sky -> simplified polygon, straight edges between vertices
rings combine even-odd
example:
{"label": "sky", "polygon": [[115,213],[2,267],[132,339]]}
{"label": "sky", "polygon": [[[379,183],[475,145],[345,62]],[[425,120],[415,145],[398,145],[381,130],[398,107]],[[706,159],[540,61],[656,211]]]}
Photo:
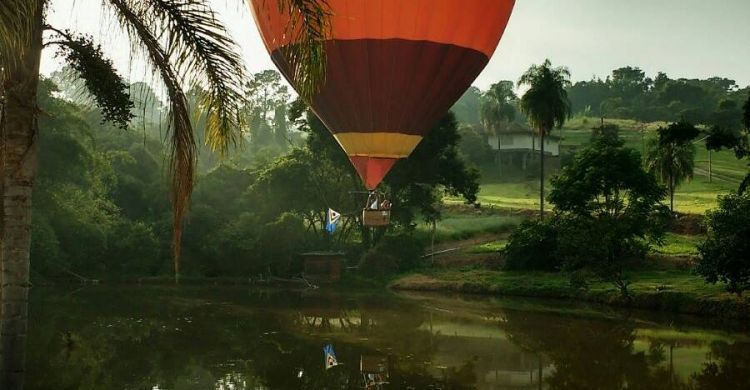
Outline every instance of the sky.
{"label": "sky", "polygon": [[[661,70],[673,78],[701,78],[720,76],[736,80],[740,86],[750,86],[750,0],[517,0],[514,12],[498,49],[488,66],[474,84],[482,89],[499,80],[517,80],[530,65],[548,58],[556,65],[564,65],[570,69],[573,81],[588,80],[595,76],[604,78],[615,68],[631,65],[640,67],[651,77]],[[102,10],[100,0],[53,0],[48,22],[56,28],[67,28],[94,36],[122,73],[133,81],[149,79],[141,61],[131,58],[126,39]],[[241,0],[210,0],[238,43],[250,72],[274,68],[264,48],[250,13]],[[54,55],[54,49],[48,49],[43,56],[42,72],[48,74],[61,67]]]}

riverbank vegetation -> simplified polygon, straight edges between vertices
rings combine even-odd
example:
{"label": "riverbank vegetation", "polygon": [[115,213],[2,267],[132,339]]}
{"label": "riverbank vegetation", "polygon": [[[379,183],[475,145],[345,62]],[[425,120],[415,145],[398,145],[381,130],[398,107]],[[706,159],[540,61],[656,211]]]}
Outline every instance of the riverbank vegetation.
{"label": "riverbank vegetation", "polygon": [[[635,117],[594,119],[592,111],[580,108],[574,84],[567,87],[574,112],[564,126],[549,133],[560,136],[560,155],[545,173],[548,222],[540,226],[536,221],[540,190],[538,162],[531,156],[526,167],[498,166],[498,152],[489,148],[487,126],[500,135],[510,126],[527,126],[515,95],[503,92],[510,83],[500,83],[494,87],[499,114],[494,122],[488,105],[482,115],[482,91],[471,89],[454,108],[456,116],[446,115],[411,158],[400,163],[382,186],[394,204],[393,225],[386,231],[364,230],[358,217],[365,198],[355,171],[321,122],[280,83],[279,75],[270,71],[255,74],[247,87],[246,128],[238,151],[222,156],[205,147],[200,148],[196,186],[184,232],[182,272],[190,280],[225,277],[251,279],[298,276],[302,272],[297,254],[307,251],[345,251],[348,267],[359,267],[353,279],[389,280],[393,275],[418,272],[436,280],[452,281],[447,275],[465,274],[467,284],[484,272],[505,284],[507,275],[534,277],[544,270],[556,273],[545,276],[570,288],[588,287],[597,295],[612,274],[624,276],[612,281],[635,302],[647,291],[667,291],[674,285],[705,292],[721,292],[728,271],[717,266],[704,274],[722,285],[697,288],[699,277],[691,273],[709,234],[719,243],[718,230],[703,222],[703,212],[719,208],[719,196],[737,192],[747,173],[742,127],[730,123],[726,129],[709,123],[670,125],[672,117],[666,116],[648,124]],[[34,205],[32,281],[39,284],[55,283],[60,279],[118,281],[167,279],[171,272],[171,219],[162,131],[166,117],[158,93],[142,82],[131,85],[133,123],[127,131],[101,122],[102,115],[68,69],[43,82],[38,95],[46,115],[41,120],[43,151]],[[607,237],[595,214],[583,193],[590,193],[593,199],[618,192],[612,203],[635,206],[644,196],[627,200],[628,188],[604,188],[585,175],[593,167],[603,169],[598,177],[642,183],[650,176],[645,156],[665,143],[670,131],[694,146],[692,178],[674,188],[675,219],[665,221],[657,207],[670,197],[657,197],[653,184],[644,206],[630,219],[653,221],[654,225],[631,224],[638,231],[629,239],[618,227]],[[503,271],[509,260],[521,255],[542,265],[555,250],[560,257],[532,271]],[[677,259],[682,266],[665,273],[647,271],[652,259]],[[344,214],[334,235],[323,230],[328,207]],[[544,246],[545,229],[563,233],[562,246]],[[628,243],[628,250],[611,248],[617,256],[596,252],[608,245]],[[628,167],[617,165],[609,152],[628,157]],[[737,90],[730,87],[718,101],[738,99]],[[717,103],[716,112],[724,115],[731,105]],[[522,291],[484,283],[494,291]],[[527,279],[523,279],[527,294],[536,295]],[[560,297],[582,296],[561,290]],[[653,169],[654,177],[670,178]]]}

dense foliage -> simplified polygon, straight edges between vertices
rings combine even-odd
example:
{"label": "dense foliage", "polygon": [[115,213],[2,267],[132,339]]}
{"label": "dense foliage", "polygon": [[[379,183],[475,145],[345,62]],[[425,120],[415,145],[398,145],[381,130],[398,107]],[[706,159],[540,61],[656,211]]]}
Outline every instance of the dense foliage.
{"label": "dense foliage", "polygon": [[[446,191],[473,201],[478,191],[478,173],[459,156],[459,128],[452,114],[446,115],[408,160],[397,165],[382,187],[396,206],[392,232],[364,230],[359,219],[365,198],[360,180],[346,156],[320,121],[301,102],[291,105],[287,91],[275,72],[260,72],[248,85],[247,123],[254,123],[246,141],[249,145],[224,158],[203,147],[199,159],[200,170],[184,232],[183,269],[185,277],[245,276],[256,277],[260,274],[290,275],[300,272],[296,255],[306,250],[345,249],[358,261],[358,254],[375,245],[371,254],[395,254],[394,248],[417,248],[394,256],[397,270],[414,266],[421,255],[421,245],[410,234],[417,220],[440,218],[439,204]],[[92,96],[83,93],[82,82],[70,78],[67,70],[44,82],[39,101],[46,115],[41,118],[40,172],[34,202],[32,265],[34,278],[59,278],[128,279],[167,275],[170,270],[170,213],[162,129],[167,117],[157,95],[147,84],[137,83],[130,87],[135,105],[130,114],[136,118],[128,130],[101,122],[103,112],[95,107]],[[345,215],[334,236],[322,229],[329,206]],[[187,98],[198,108],[200,92],[191,92]],[[195,121],[200,130],[205,124],[205,117]]]}
{"label": "dense foliage", "polygon": [[732,195],[720,197],[719,208],[707,213],[706,220],[708,227],[708,238],[699,248],[701,256],[696,271],[710,283],[725,282],[729,291],[739,294],[750,288],[750,195]]}
{"label": "dense foliage", "polygon": [[[571,271],[586,270],[603,280],[612,282],[626,294],[628,282],[625,272],[628,260],[643,257],[648,242],[661,240],[665,226],[665,208],[660,204],[665,193],[654,177],[642,168],[639,152],[623,146],[623,142],[616,138],[603,136],[595,139],[591,145],[578,153],[571,164],[565,167],[560,175],[552,179],[552,190],[548,198],[555,207],[555,223],[531,222],[523,225],[521,230],[512,235],[506,251],[507,267],[511,269],[553,269],[561,267]],[[530,259],[532,255],[539,258]]]}
{"label": "dense foliage", "polygon": [[558,251],[558,228],[555,220],[548,219],[539,221],[535,220],[524,221],[518,228],[511,233],[508,245],[503,249],[506,257],[505,270],[528,270],[551,271],[559,271],[562,266]]}
{"label": "dense foliage", "polygon": [[613,70],[612,74],[603,80],[599,78],[575,83],[568,90],[574,113],[625,119],[635,119],[641,121],[676,121],[682,119],[695,123],[713,125],[716,121],[731,115],[714,115],[726,99],[735,102],[735,106],[724,105],[724,114],[731,112],[739,113],[738,107],[747,94],[747,89],[740,90],[735,81],[726,78],[714,77],[703,80],[693,79],[671,79],[664,73],[659,73],[653,78],[648,77],[640,68],[627,66]]}

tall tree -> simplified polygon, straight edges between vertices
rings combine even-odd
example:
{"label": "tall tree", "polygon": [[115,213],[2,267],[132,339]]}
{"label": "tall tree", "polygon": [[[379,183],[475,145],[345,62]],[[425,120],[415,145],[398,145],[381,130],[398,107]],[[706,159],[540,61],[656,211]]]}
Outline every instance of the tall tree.
{"label": "tall tree", "polygon": [[674,213],[674,195],[677,187],[684,181],[693,178],[695,149],[693,141],[699,133],[698,129],[690,123],[684,122],[679,122],[658,130],[658,137],[650,141],[646,158],[646,164],[649,171],[657,176],[668,188],[670,199],[670,210]]}
{"label": "tall tree", "polygon": [[492,134],[496,134],[500,129],[502,125],[515,119],[515,104],[517,97],[513,90],[513,83],[510,81],[501,81],[490,86],[489,90],[484,93],[481,98],[480,115],[481,121],[487,133]]}
{"label": "tall tree", "polygon": [[[714,126],[707,137],[706,146],[709,150],[717,151],[723,149],[732,149],[738,159],[746,159],[750,157],[750,96],[745,104],[744,104],[740,118],[740,125],[734,129],[724,126]],[[749,172],[741,182],[737,192],[741,195],[750,187],[750,172]]]}
{"label": "tall tree", "polygon": [[540,219],[544,219],[545,137],[556,127],[560,128],[570,116],[571,110],[571,104],[568,98],[566,87],[570,85],[570,71],[564,67],[553,67],[548,58],[542,65],[533,65],[523,74],[518,82],[519,86],[529,86],[528,90],[521,99],[520,104],[521,111],[527,116],[531,125],[538,133],[540,140]]}
{"label": "tall tree", "polygon": [[[56,47],[69,65],[80,73],[105,119],[125,128],[132,117],[132,104],[124,82],[92,38],[46,25],[47,0],[3,0],[0,5],[0,79],[2,102],[0,167],[3,214],[0,219],[2,230],[2,317],[0,327],[0,388],[10,390],[23,388],[25,343],[27,324],[29,280],[29,260],[32,190],[36,172],[38,138],[37,101],[41,52],[46,47]],[[130,38],[131,44],[144,58],[164,85],[169,102],[171,133],[170,139],[174,228],[175,278],[179,281],[179,260],[182,223],[190,198],[196,161],[196,144],[184,90],[186,86],[204,84],[207,92],[201,100],[200,108],[207,115],[206,140],[214,149],[224,151],[238,141],[240,125],[238,118],[242,100],[240,81],[244,71],[234,43],[206,0],[106,0],[101,3]],[[312,0],[278,0],[279,6],[290,14],[291,24],[302,27],[294,30],[300,35],[301,53],[291,53],[296,75],[306,87],[301,93],[309,98],[316,80],[323,77],[322,35],[326,33],[329,13],[323,9],[325,2]]]}

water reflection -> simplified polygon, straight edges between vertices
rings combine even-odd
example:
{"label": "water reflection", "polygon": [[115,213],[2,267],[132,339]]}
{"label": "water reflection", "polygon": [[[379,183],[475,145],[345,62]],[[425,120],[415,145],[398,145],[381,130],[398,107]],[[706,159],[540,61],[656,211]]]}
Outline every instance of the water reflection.
{"label": "water reflection", "polygon": [[[521,301],[471,301],[430,296],[397,297],[387,293],[367,294],[298,293],[201,288],[183,289],[152,288],[109,289],[101,287],[69,294],[56,291],[36,291],[33,297],[29,340],[28,389],[361,389],[366,388],[423,389],[750,389],[750,342],[740,333],[717,330],[700,323],[654,320],[578,308],[562,310],[559,305],[527,304]],[[333,343],[340,366],[324,369],[323,346]]]}

